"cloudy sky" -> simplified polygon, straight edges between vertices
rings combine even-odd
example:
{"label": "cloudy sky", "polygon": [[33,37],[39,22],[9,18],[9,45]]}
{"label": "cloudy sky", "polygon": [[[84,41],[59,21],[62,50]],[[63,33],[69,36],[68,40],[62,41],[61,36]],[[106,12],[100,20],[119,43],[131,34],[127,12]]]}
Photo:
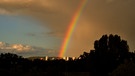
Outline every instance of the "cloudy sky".
{"label": "cloudy sky", "polygon": [[[1,45],[3,45],[3,43],[10,44],[8,45],[0,46],[1,48],[0,52],[3,52],[3,47],[10,47],[10,49],[4,48],[5,51],[5,49],[9,52],[10,52],[12,47],[18,55],[19,54],[23,56],[44,55],[53,56],[57,56],[59,52],[65,35],[68,29],[69,24],[71,21],[79,5],[83,0],[0,0],[0,37]],[[134,32],[135,26],[135,0],[87,0],[87,2],[80,16],[77,24],[72,35],[68,48],[66,52],[65,56],[78,56],[84,52],[84,51],[89,52],[90,49],[93,49],[93,44],[95,40],[99,39],[102,35],[107,34],[116,34],[120,35],[122,39],[127,40],[131,50],[132,52],[135,48],[135,36]],[[18,44],[18,47],[22,47],[21,51],[14,48],[11,46],[16,44]],[[33,51],[29,50],[29,51],[23,48],[28,48],[25,46],[28,46],[35,50]]]}

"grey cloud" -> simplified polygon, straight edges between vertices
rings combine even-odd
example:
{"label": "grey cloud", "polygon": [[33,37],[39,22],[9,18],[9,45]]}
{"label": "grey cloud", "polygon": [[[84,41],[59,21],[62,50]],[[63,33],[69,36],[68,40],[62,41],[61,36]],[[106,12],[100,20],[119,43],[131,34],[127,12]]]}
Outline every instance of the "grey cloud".
{"label": "grey cloud", "polygon": [[34,37],[37,36],[35,33],[29,33],[26,35]]}
{"label": "grey cloud", "polygon": [[[78,5],[78,2],[81,0],[73,0],[75,1],[67,0],[66,1],[60,0],[57,1],[53,0],[41,0],[35,1],[37,0],[32,0],[28,2],[25,1],[15,2],[16,1],[14,0],[14,2],[11,2],[11,0],[9,0],[6,2],[0,1],[0,8],[5,9],[7,11],[13,12],[17,14],[23,14],[34,17],[42,21],[47,24],[49,24],[45,26],[48,27],[52,29],[53,31],[62,32],[62,34],[64,34],[69,23],[73,14],[75,11]],[[71,8],[73,9],[70,9]]]}

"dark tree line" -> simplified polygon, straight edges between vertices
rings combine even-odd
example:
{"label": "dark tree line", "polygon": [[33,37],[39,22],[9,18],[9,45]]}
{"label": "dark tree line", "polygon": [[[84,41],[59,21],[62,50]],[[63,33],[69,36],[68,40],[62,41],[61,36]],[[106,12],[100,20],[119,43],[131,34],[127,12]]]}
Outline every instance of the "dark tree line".
{"label": "dark tree line", "polygon": [[[33,61],[27,59],[22,57],[15,54],[7,53],[3,54],[2,52],[0,55],[0,75],[4,75],[23,76],[66,76],[66,72],[89,72],[90,76],[128,76],[126,75],[130,76],[135,75],[135,68],[131,68],[134,67],[135,67],[135,53],[129,52],[129,47],[127,43],[127,41],[121,39],[120,36],[116,35],[112,35],[106,36],[108,35],[103,35],[100,39],[95,41],[94,44],[94,50],[91,50],[89,53],[85,52],[81,55],[80,56],[78,59],[66,61],[62,59],[60,60],[53,60],[45,61],[37,59],[36,59]],[[126,70],[126,71],[128,72],[122,72]],[[130,71],[132,72],[128,71],[128,70],[132,70]],[[129,69],[127,70],[125,69]]]}

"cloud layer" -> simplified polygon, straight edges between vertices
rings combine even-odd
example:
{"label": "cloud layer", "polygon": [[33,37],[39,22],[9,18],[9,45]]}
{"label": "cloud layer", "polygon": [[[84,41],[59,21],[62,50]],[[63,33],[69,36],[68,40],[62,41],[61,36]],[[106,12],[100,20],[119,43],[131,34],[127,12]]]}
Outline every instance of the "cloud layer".
{"label": "cloud layer", "polygon": [[[98,39],[104,34],[110,34],[110,33],[119,35],[123,38],[127,40],[128,40],[131,49],[132,51],[135,47],[132,45],[135,45],[135,37],[134,33],[135,25],[134,19],[135,21],[135,9],[134,11],[135,5],[134,6],[135,1],[133,0],[88,0],[87,4],[78,22],[78,24],[75,29],[69,45],[68,50],[66,54],[69,56],[77,56],[81,54],[84,50],[87,51],[89,51],[93,46],[94,40]],[[44,26],[52,30],[50,31],[52,32],[47,33],[52,36],[61,38],[61,40],[63,40],[69,24],[71,19],[73,16],[81,0],[55,0],[8,0],[0,0],[0,14],[17,15],[23,15],[30,16],[44,23],[45,24]],[[61,47],[61,45],[58,46]]]}
{"label": "cloud layer", "polygon": [[49,49],[45,49],[38,47],[31,46],[27,45],[19,44],[9,44],[4,42],[0,42],[0,53],[14,53],[20,55],[24,57],[35,56],[42,56],[55,55],[56,52],[53,50]]}

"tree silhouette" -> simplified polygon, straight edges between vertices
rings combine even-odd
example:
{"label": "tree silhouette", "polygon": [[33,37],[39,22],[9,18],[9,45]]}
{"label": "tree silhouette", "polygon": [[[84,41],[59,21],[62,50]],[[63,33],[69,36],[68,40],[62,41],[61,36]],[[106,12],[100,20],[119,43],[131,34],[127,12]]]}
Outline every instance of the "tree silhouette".
{"label": "tree silhouette", "polygon": [[116,55],[118,58],[118,56],[123,57],[123,55],[126,56],[126,55],[129,51],[129,48],[127,44],[127,41],[123,40],[121,40],[120,36],[116,35],[111,35],[113,34],[109,35],[109,38],[107,35],[103,35],[100,39],[95,41],[94,45],[95,51],[97,54],[102,55],[109,53]]}
{"label": "tree silhouette", "polygon": [[128,59],[128,56],[129,48],[127,44],[127,41],[121,39],[120,36],[116,35],[112,35],[112,34],[108,36],[107,35],[103,35],[100,39],[95,41],[94,45],[95,51],[95,67],[97,67],[96,70],[97,73],[98,71],[98,75],[104,75],[106,74],[107,76],[106,72],[108,72],[108,73],[112,71],[114,69],[121,63],[123,63],[125,59]]}
{"label": "tree silhouette", "polygon": [[[100,76],[107,76],[108,74],[109,73],[113,71],[119,64],[124,63],[124,61],[125,59],[130,60],[129,55],[129,48],[127,42],[127,41],[121,39],[120,36],[116,35],[112,35],[112,34],[108,36],[107,35],[103,35],[99,40],[97,40],[94,42],[94,46],[95,50],[91,50],[91,51],[88,57],[89,57],[90,66],[91,70],[89,71],[93,72],[93,75]],[[86,56],[84,53],[82,57],[85,57]]]}

